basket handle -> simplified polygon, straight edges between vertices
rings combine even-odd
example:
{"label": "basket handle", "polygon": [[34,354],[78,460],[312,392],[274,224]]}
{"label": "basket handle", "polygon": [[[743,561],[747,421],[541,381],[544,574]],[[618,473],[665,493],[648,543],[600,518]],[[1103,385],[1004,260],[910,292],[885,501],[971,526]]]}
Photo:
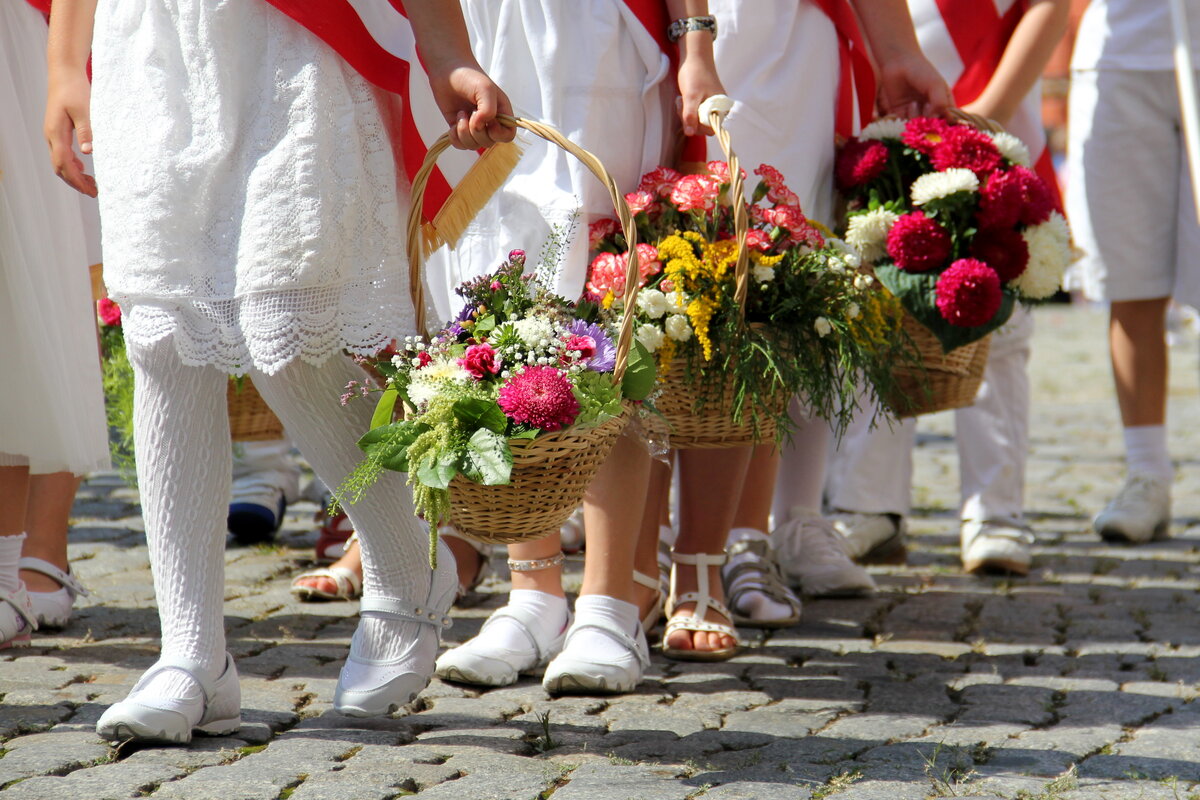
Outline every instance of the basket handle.
{"label": "basket handle", "polygon": [[[586,166],[606,186],[628,245],[628,264],[623,302],[624,310],[617,343],[614,378],[618,383],[623,379],[633,338],[634,312],[640,281],[639,261],[636,245],[637,229],[628,205],[612,177],[595,155],[565,138],[560,132],[547,124],[506,115],[497,115],[497,121],[509,127],[522,128],[570,153]],[[407,232],[410,295],[414,306],[417,329],[426,333],[424,286],[422,275],[422,262],[424,227],[422,216],[423,199],[429,179],[438,158],[450,145],[449,133],[442,135],[428,150],[422,166],[413,178]]]}
{"label": "basket handle", "polygon": [[744,194],[744,181],[739,159],[732,146],[730,133],[723,123],[725,118],[732,106],[732,102],[726,95],[715,95],[702,102],[700,109],[701,118],[707,117],[728,165],[731,182],[729,196],[733,218],[735,239],[737,246],[737,261],[735,265],[735,298],[744,322],[749,282],[749,261],[746,243],[749,226],[748,212]]}
{"label": "basket handle", "polygon": [[979,130],[987,131],[993,133],[1000,133],[1005,131],[1004,127],[996,121],[986,117],[969,112],[957,107],[948,110],[946,114],[950,119],[970,125]]}

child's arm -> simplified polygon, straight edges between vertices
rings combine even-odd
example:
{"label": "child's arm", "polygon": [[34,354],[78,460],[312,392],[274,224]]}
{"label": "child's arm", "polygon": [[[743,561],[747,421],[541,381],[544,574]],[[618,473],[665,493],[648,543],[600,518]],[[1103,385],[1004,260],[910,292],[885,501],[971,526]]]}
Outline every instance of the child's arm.
{"label": "child's arm", "polygon": [[877,65],[879,88],[877,102],[880,112],[905,117],[921,115],[940,116],[954,103],[945,81],[920,50],[905,0],[851,0]]}
{"label": "child's arm", "polygon": [[92,133],[90,119],[90,85],[87,74],[87,63],[91,47],[96,0],[55,0],[50,22],[48,54],[48,71],[49,85],[44,130],[50,152],[50,158],[56,174],[81,193],[96,197],[97,189],[94,177],[84,173],[84,166],[73,150],[73,133],[82,153],[92,153]]}
{"label": "child's arm", "polygon": [[1030,6],[1017,25],[993,76],[980,96],[966,106],[967,110],[1007,125],[1038,79],[1068,26],[1070,7],[1069,0],[1032,0]]}
{"label": "child's arm", "polygon": [[[717,72],[713,52],[713,37],[708,31],[693,31],[683,35],[677,43],[680,50],[680,62],[678,70],[678,81],[682,102],[679,110],[685,134],[691,136],[698,133],[711,134],[712,130],[699,117],[699,105],[710,96],[725,93]],[[672,19],[709,15],[708,0],[667,0],[669,14]]]}
{"label": "child's arm", "polygon": [[497,113],[512,115],[511,103],[504,93],[482,70],[471,51],[469,39],[459,3],[445,0],[405,0],[404,6],[412,26],[435,99],[451,129],[452,144],[461,149],[477,149],[502,141],[512,141],[515,131],[496,122]]}

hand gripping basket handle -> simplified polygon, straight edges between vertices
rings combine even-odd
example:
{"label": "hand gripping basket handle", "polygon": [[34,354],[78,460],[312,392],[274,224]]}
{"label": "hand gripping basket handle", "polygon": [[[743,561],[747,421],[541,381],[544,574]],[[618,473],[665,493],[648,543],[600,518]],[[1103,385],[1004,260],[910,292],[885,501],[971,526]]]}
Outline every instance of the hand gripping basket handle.
{"label": "hand gripping basket handle", "polygon": [[946,116],[952,120],[962,122],[972,126],[979,130],[994,133],[1000,133],[1005,131],[1004,127],[994,120],[966,111],[960,108],[955,107],[950,109],[946,112]]}
{"label": "hand gripping basket handle", "polygon": [[715,95],[702,102],[698,113],[702,120],[707,119],[714,132],[728,165],[731,183],[728,195],[732,210],[735,238],[737,246],[737,261],[735,267],[735,298],[744,321],[749,281],[749,261],[746,243],[749,226],[747,206],[744,193],[744,179],[739,159],[732,147],[729,131],[724,126],[724,119],[734,103],[725,95]]}
{"label": "hand gripping basket handle", "polygon": [[[624,375],[633,338],[634,312],[640,281],[639,261],[636,245],[637,229],[628,205],[614,180],[597,157],[588,151],[571,142],[553,127],[539,122],[499,114],[497,120],[506,126],[522,128],[570,153],[585,165],[606,186],[628,245],[628,264],[623,302],[624,312],[617,343],[614,379],[619,383]],[[422,214],[423,200],[428,180],[439,156],[450,147],[449,134],[443,134],[429,149],[421,167],[413,179],[407,233],[410,293],[414,307],[417,328],[422,334],[426,332],[424,286],[422,274]]]}

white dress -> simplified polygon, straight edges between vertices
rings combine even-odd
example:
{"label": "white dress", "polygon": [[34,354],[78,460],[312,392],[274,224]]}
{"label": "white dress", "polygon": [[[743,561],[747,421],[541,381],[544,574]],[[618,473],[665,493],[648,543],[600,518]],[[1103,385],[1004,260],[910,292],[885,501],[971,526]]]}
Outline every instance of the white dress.
{"label": "white dress", "polygon": [[272,375],[296,357],[315,365],[341,350],[370,354],[411,329],[396,160],[383,118],[396,98],[373,89],[321,40],[262,0],[99,0],[94,40],[92,113],[105,254],[105,278],[111,295],[125,307],[127,340],[146,345],[170,336],[183,362],[240,373],[252,366]]}
{"label": "white dress", "polygon": [[0,0],[0,153],[0,374],[5,382],[0,394],[0,465],[28,464],[35,474],[69,471],[79,475],[108,467],[108,449],[82,211],[79,196],[52,174],[41,129],[46,93],[46,22],[25,0]]}

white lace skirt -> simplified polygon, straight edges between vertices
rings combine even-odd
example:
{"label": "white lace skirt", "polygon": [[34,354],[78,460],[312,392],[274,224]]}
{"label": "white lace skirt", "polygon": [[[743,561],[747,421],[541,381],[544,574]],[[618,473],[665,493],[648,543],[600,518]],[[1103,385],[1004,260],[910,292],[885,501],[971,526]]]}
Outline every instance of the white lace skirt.
{"label": "white lace skirt", "polygon": [[95,159],[100,192],[106,284],[126,312],[126,337],[146,344],[170,336],[185,364],[210,364],[236,374],[252,365],[271,374],[297,357],[315,365],[342,349],[368,354],[411,330],[396,161],[383,119],[391,100],[371,87],[324,43],[266,3],[255,0],[210,0],[176,3],[165,0],[99,0],[93,51]]}
{"label": "white lace skirt", "polygon": [[0,153],[0,377],[0,465],[28,464],[34,473],[72,472],[78,475],[108,467],[108,451],[95,327],[80,197],[52,174],[41,130],[46,91],[45,65],[47,28],[44,19],[23,0],[0,0]]}

